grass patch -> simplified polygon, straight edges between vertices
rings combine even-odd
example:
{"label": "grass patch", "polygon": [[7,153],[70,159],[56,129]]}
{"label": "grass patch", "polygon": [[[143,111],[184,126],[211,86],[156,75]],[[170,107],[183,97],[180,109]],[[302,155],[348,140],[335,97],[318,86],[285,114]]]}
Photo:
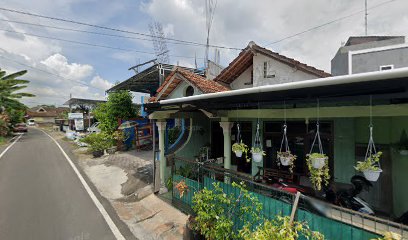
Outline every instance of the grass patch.
{"label": "grass patch", "polygon": [[0,136],[0,145],[6,144],[7,143],[7,139],[4,137]]}

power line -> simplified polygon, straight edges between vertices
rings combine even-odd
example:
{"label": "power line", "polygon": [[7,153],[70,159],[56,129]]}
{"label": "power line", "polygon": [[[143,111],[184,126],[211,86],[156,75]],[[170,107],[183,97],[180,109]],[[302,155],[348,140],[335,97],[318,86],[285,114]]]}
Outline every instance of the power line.
{"label": "power line", "polygon": [[47,74],[52,75],[57,77],[68,81],[72,81],[82,85],[85,86],[96,89],[101,91],[105,91],[105,89],[98,88],[88,84],[82,82],[77,80],[71,79],[64,77],[63,77],[59,75],[42,69],[34,67],[24,63],[17,61],[13,59],[8,58],[1,55],[0,56],[0,57],[10,62],[13,62],[29,68],[34,69],[38,71],[40,71]]}
{"label": "power line", "polygon": [[[48,39],[66,42],[83,45],[94,47],[104,48],[109,49],[118,50],[128,52],[134,52],[139,53],[152,55],[156,55],[155,53],[126,48],[114,47],[105,45],[95,44],[87,42],[76,41],[72,40],[65,39],[53,37],[40,35],[36,34],[22,32],[11,30],[4,29],[0,29],[0,31],[22,34],[24,35],[31,36]],[[194,57],[186,56],[174,55],[170,55],[170,56],[182,58],[196,58]]]}
{"label": "power line", "polygon": [[[366,11],[366,9],[364,9],[353,13],[346,16],[341,17],[325,23],[311,28],[305,30],[288,36],[275,41],[269,43],[265,45],[264,46],[264,47],[278,43],[286,40],[303,34],[320,28],[326,26],[343,20],[354,16]],[[373,6],[367,9],[367,10],[371,10],[375,8],[377,8],[381,6],[392,2],[396,1],[398,0],[392,0],[384,2],[383,2]]]}
{"label": "power line", "polygon": [[[1,21],[20,24],[33,26],[40,27],[55,29],[59,30],[75,32],[91,34],[105,36],[114,37],[137,40],[148,41],[152,42],[153,40],[150,38],[145,38],[128,36],[113,34],[105,33],[90,31],[71,28],[60,27],[42,24],[31,23],[29,22],[18,21],[6,19],[0,19],[0,21]],[[202,47],[196,44],[192,44],[177,42],[169,42],[167,43],[178,45],[182,45],[200,47]]]}
{"label": "power line", "polygon": [[[5,8],[0,7],[0,10],[5,11],[36,17],[59,21],[71,23],[79,25],[87,26],[101,29],[119,32],[130,34],[143,36],[148,37],[154,37],[152,35],[133,31],[120,29],[116,28],[98,25],[87,23],[66,19],[42,15],[29,12]],[[201,46],[206,46],[206,44],[202,43],[184,40],[176,39],[175,38],[163,37],[163,39],[165,39],[169,41],[181,42],[182,43],[193,44]],[[209,47],[219,48],[224,49],[238,50],[242,50],[241,48],[229,47],[225,46],[213,45],[209,45]]]}

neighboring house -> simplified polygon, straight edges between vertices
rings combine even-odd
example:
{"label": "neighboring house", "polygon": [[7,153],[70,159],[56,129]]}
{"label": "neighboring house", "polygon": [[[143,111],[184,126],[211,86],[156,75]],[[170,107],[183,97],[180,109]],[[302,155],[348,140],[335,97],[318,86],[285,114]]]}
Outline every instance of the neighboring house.
{"label": "neighboring house", "polygon": [[34,119],[36,123],[40,124],[45,123],[55,123],[55,119],[57,118],[61,118],[64,114],[65,113],[69,112],[70,109],[65,107],[51,107],[39,106],[37,107],[33,107],[26,111],[26,116],[27,114],[30,119]]}
{"label": "neighboring house", "polygon": [[388,70],[397,68],[408,67],[408,44],[405,43],[405,36],[362,36],[360,37],[350,37],[346,43],[337,52],[331,63],[331,71],[334,76],[380,71]]}
{"label": "neighboring house", "polygon": [[214,81],[206,79],[205,77],[201,76],[189,71],[184,70],[180,68],[176,68],[175,70],[170,73],[164,82],[157,90],[156,96],[152,98],[151,101],[155,101],[189,96],[211,93],[226,91],[230,91],[230,88],[222,85]]}
{"label": "neighboring house", "polygon": [[[202,185],[201,179],[190,172],[186,173],[178,169],[185,164],[195,164],[202,153],[202,147],[210,145],[209,157],[217,160],[210,164],[217,172],[210,173],[202,171],[204,182],[209,179],[216,179],[228,184],[229,180],[243,178],[252,179],[256,176],[264,176],[264,181],[256,183],[257,187],[267,187],[270,176],[309,189],[311,185],[306,159],[308,153],[318,151],[318,144],[313,144],[318,125],[320,130],[321,145],[328,158],[328,165],[333,187],[339,189],[349,186],[351,177],[362,174],[355,170],[356,162],[364,159],[369,141],[369,126],[374,125],[373,136],[378,151],[382,151],[381,167],[383,171],[377,182],[373,182],[373,188],[361,195],[380,216],[387,215],[389,220],[408,211],[408,193],[402,190],[408,181],[408,176],[405,171],[408,167],[407,157],[401,149],[406,148],[400,140],[408,127],[408,69],[399,69],[333,77],[328,73],[301,63],[250,43],[213,81],[232,90],[219,92],[191,94],[186,91],[191,82],[180,72],[167,79],[160,89],[156,101],[145,105],[150,118],[155,120],[158,126],[160,162],[160,180],[163,185],[169,178],[178,179],[182,176],[192,189]],[[396,226],[400,226],[401,233],[408,234],[408,227],[337,207],[336,211],[344,217],[334,224],[332,229],[343,229],[339,225],[346,223],[357,228],[377,234]],[[166,155],[165,147],[168,119],[181,118],[189,119],[190,130],[183,146],[173,154]],[[240,126],[241,140],[250,147],[255,146],[255,136],[259,125],[259,136],[265,155],[260,162],[253,161],[248,153],[249,160],[235,156],[230,147],[237,141],[238,122]],[[280,150],[284,123],[288,127],[287,137],[291,152],[297,156],[293,172],[279,163],[276,153]],[[331,235],[330,239],[363,239],[362,235],[351,237],[346,237],[347,230],[340,230],[337,235]],[[285,205],[279,195],[271,197],[277,202],[273,207]],[[348,45],[352,46],[363,39],[351,39]],[[333,217],[320,218],[321,223],[331,221]],[[208,84],[211,80],[199,78],[201,82]],[[264,196],[269,198],[272,191],[265,191]],[[173,201],[177,201],[177,196],[173,195]],[[398,41],[392,38],[384,41]],[[200,164],[193,165],[200,170]],[[180,203],[188,204],[185,199]],[[353,68],[358,69],[358,63]]]}
{"label": "neighboring house", "polygon": [[228,86],[232,89],[239,89],[267,85],[291,82],[318,78],[322,78],[331,76],[330,74],[321,70],[280,54],[259,46],[251,41],[245,49],[231,62],[227,68],[223,69],[219,75],[213,80],[219,83]]}

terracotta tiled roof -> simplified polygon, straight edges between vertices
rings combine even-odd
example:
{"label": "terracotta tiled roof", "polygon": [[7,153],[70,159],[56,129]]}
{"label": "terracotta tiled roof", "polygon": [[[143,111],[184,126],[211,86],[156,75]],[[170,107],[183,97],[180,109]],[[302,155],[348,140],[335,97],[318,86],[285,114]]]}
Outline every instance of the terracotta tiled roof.
{"label": "terracotta tiled roof", "polygon": [[162,85],[158,88],[156,96],[149,99],[150,102],[159,100],[164,99],[170,95],[179,84],[181,82],[185,80],[197,88],[203,93],[212,93],[226,91],[230,90],[230,88],[222,85],[212,80],[209,80],[201,76],[191,72],[177,68],[171,72]]}
{"label": "terracotta tiled roof", "polygon": [[[70,109],[69,108],[61,107],[56,108],[48,107],[35,107],[26,111],[26,114],[30,116],[31,117],[58,117],[61,113],[65,112],[69,112]],[[45,110],[44,112],[40,111],[37,111],[41,108]]]}
{"label": "terracotta tiled roof", "polygon": [[300,70],[316,76],[322,78],[331,76],[331,74],[324,71],[300,62],[292,58],[287,57],[282,55],[278,53],[262,47],[252,42],[250,42],[248,46],[230,63],[228,67],[223,70],[213,81],[229,84],[237,78],[240,75],[249,67],[251,66],[253,61],[253,57],[255,53],[260,53],[290,66],[295,67]]}

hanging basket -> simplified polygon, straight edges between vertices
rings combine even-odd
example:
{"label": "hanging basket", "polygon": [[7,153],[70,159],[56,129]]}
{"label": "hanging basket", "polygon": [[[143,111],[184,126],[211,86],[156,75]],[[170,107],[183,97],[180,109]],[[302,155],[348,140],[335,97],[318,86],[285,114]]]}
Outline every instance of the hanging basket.
{"label": "hanging basket", "polygon": [[363,172],[364,176],[368,181],[375,182],[379,179],[381,172],[382,174],[382,169],[378,169],[380,170],[364,170]]}
{"label": "hanging basket", "polygon": [[234,154],[235,152],[236,157],[240,158],[241,156],[242,158],[243,151],[235,151]]}
{"label": "hanging basket", "polygon": [[252,153],[252,158],[254,162],[261,162],[263,159],[263,154],[261,153]]}
{"label": "hanging basket", "polygon": [[321,169],[323,166],[324,168],[325,162],[328,158],[326,157],[319,157],[317,158],[311,158],[311,161],[313,168],[317,169]]}
{"label": "hanging basket", "polygon": [[288,166],[293,164],[296,158],[297,157],[289,152],[291,151],[286,151],[288,152],[279,152],[277,153],[277,157],[279,161],[282,166]]}

